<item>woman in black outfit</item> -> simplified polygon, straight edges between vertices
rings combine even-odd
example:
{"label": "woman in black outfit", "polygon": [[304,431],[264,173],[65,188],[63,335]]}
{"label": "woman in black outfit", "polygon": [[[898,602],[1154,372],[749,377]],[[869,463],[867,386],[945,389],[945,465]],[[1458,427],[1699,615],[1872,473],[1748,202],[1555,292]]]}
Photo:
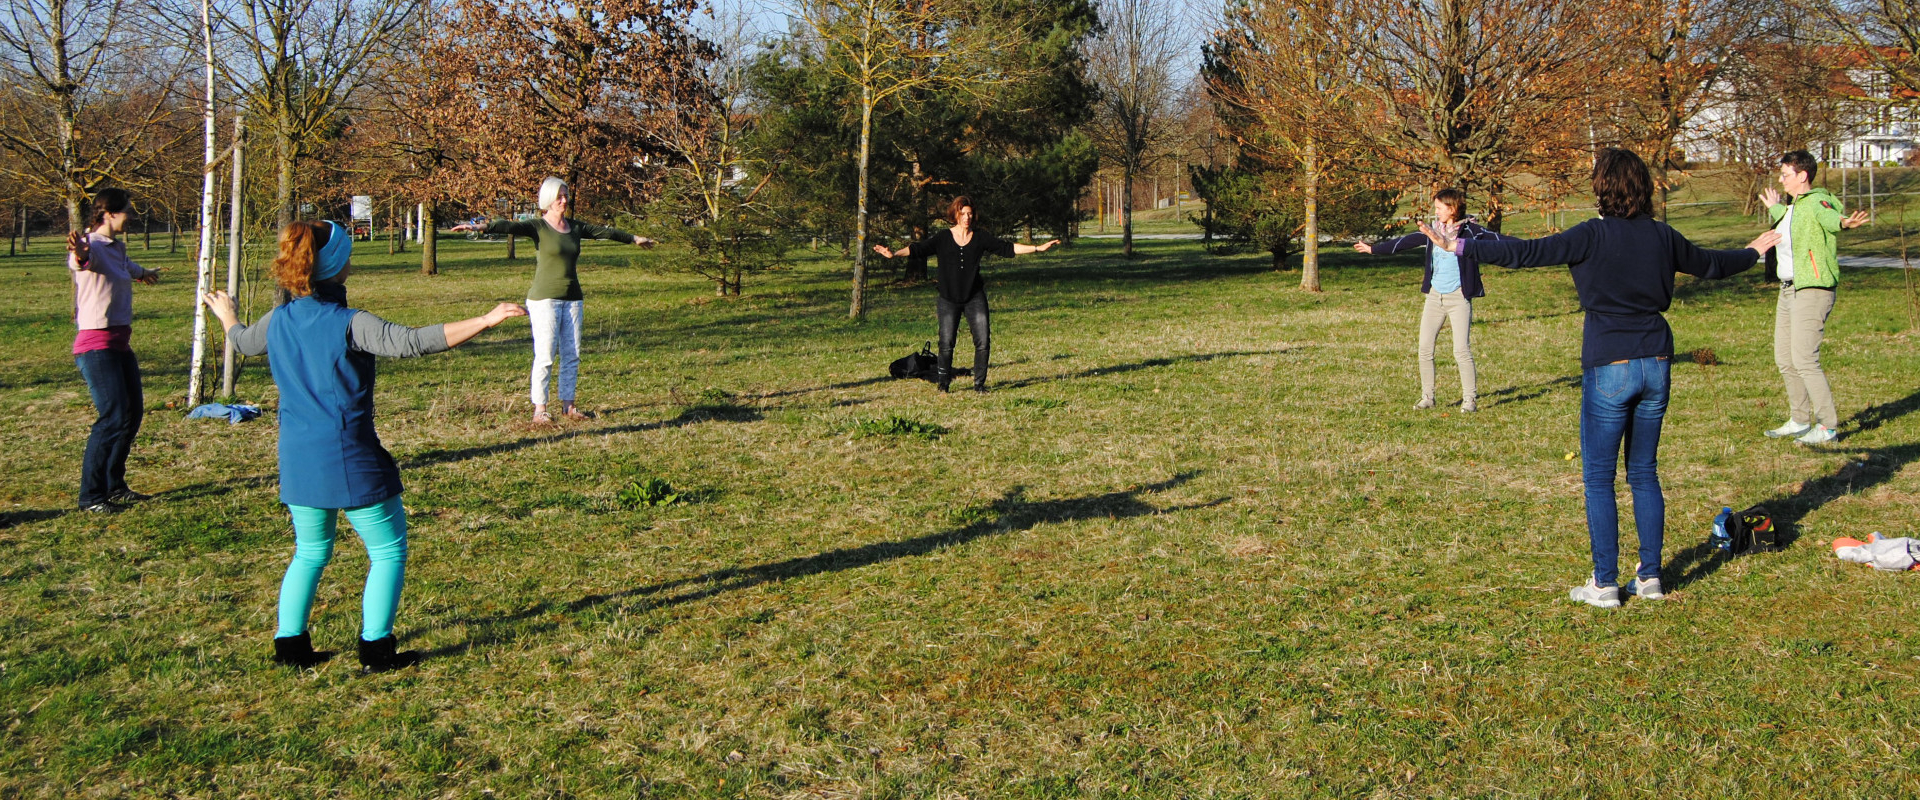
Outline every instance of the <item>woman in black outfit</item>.
{"label": "woman in black outfit", "polygon": [[982,254],[991,253],[1003,258],[1044,251],[1059,243],[1057,239],[1035,246],[1004,241],[972,227],[976,215],[969,197],[963,195],[953,199],[949,206],[950,228],[936,232],[926,239],[898,251],[877,244],[872,249],[883,258],[890,259],[901,255],[937,257],[938,269],[937,313],[939,328],[938,388],[943,392],[948,391],[952,376],[952,354],[961,315],[965,314],[975,347],[973,374],[975,392],[986,392],[986,378],[990,349],[989,308],[979,267]]}

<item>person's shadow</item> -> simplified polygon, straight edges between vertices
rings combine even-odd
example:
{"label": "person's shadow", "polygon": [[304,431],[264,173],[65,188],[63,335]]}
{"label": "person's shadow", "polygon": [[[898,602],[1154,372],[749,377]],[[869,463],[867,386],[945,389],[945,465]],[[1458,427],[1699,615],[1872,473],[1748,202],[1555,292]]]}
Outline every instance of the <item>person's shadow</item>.
{"label": "person's shadow", "polygon": [[1027,499],[1024,488],[1017,485],[979,512],[980,519],[959,527],[908,539],[849,547],[748,567],[720,569],[697,575],[608,593],[591,595],[569,602],[548,602],[503,616],[449,620],[446,624],[477,628],[466,641],[424,652],[427,657],[445,656],[543,633],[557,627],[551,617],[620,602],[625,613],[638,613],[685,604],[769,583],[855,569],[903,558],[921,556],[940,549],[1043,524],[1102,518],[1117,519],[1172,513],[1217,506],[1231,498],[1220,498],[1206,503],[1160,508],[1142,498],[1184,484],[1200,473],[1189,470],[1162,482],[1096,495],[1038,501]]}

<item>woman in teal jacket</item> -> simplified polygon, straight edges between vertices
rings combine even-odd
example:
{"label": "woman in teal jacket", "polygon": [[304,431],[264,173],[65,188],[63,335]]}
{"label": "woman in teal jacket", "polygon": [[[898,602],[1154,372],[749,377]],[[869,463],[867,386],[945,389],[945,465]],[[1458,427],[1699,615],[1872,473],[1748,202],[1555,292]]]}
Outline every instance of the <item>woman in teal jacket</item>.
{"label": "woman in teal jacket", "polygon": [[313,651],[307,625],[322,570],[331,559],[338,516],[344,514],[368,550],[369,560],[357,654],[366,671],[379,672],[412,665],[420,658],[416,652],[396,653],[397,640],[392,631],[402,589],[407,551],[407,528],[397,464],[380,442],[373,426],[374,356],[411,357],[447,350],[525,310],[514,303],[500,303],[483,316],[421,328],[407,328],[346,305],[345,283],[352,237],[335,223],[294,222],[282,230],[273,270],[276,283],[293,298],[249,326],[238,323],[233,298],[221,291],[203,297],[239,353],[267,356],[280,398],[278,451],[281,499],[289,508],[295,535],[295,552],[282,582],[274,660],[305,668],[325,661],[332,653]]}

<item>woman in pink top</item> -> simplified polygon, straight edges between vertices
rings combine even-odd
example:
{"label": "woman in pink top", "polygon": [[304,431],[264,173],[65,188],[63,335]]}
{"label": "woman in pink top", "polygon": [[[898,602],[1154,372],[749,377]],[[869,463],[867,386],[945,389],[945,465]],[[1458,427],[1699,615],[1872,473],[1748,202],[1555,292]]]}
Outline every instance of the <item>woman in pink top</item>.
{"label": "woman in pink top", "polygon": [[138,360],[131,348],[132,282],[156,283],[158,271],[144,268],[128,259],[123,242],[117,239],[129,219],[131,204],[129,194],[123,189],[106,189],[97,194],[92,205],[90,229],[68,235],[69,266],[75,285],[75,320],[78,330],[72,351],[98,413],[86,446],[78,504],[86,512],[113,512],[122,504],[148,499],[125,484],[125,468],[130,446],[139,429],[144,411]]}

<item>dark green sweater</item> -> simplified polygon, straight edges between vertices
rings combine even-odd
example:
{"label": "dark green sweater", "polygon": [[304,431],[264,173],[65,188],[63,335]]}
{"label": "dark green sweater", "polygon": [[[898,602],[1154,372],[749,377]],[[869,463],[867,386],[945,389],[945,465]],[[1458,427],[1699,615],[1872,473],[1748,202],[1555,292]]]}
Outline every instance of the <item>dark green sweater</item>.
{"label": "dark green sweater", "polygon": [[588,238],[612,240],[632,245],[636,239],[632,234],[570,218],[566,219],[569,230],[565,232],[556,231],[543,217],[529,221],[493,220],[486,226],[485,233],[528,237],[534,240],[537,248],[536,265],[532,285],[527,296],[529,300],[580,300],[583,296],[577,277],[577,264],[581,241]]}

